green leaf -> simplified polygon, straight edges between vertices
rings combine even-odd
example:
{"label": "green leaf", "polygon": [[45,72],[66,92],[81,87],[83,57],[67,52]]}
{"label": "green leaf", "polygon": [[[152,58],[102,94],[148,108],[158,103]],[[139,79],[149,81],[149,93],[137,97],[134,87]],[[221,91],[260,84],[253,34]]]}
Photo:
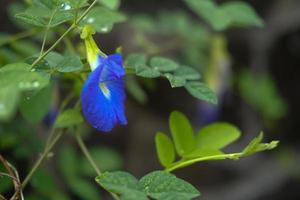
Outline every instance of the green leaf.
{"label": "green leaf", "polygon": [[23,99],[20,105],[20,110],[23,117],[28,121],[32,123],[36,123],[43,119],[43,118],[47,113],[49,109],[51,103],[52,95],[52,86],[49,86],[44,88],[30,98],[27,98],[27,97]]}
{"label": "green leaf", "polygon": [[17,106],[19,101],[20,93],[18,89],[16,87],[12,86],[8,86],[4,87],[3,85],[1,86],[0,87],[0,121],[7,121],[11,119],[16,111]]}
{"label": "green leaf", "polygon": [[261,143],[263,139],[263,133],[261,132],[260,134],[249,143],[243,151],[243,155],[246,156],[253,154],[257,152],[268,150],[270,150],[274,148],[278,145],[279,141],[273,141],[269,143]]}
{"label": "green leaf", "polygon": [[173,163],[175,159],[175,151],[173,143],[169,137],[165,134],[161,132],[158,132],[156,135],[155,139],[156,149],[159,160],[162,165],[166,167]]}
{"label": "green leaf", "polygon": [[58,63],[56,67],[55,67],[57,71],[62,72],[72,72],[79,71],[83,69],[83,65],[79,56],[74,54],[75,55],[69,54],[68,54],[64,56],[62,60]]}
{"label": "green leaf", "polygon": [[197,143],[197,147],[201,149],[221,149],[225,147],[236,140],[240,137],[240,130],[235,126],[231,124],[218,122],[219,123],[214,123],[206,126],[201,129],[200,130],[196,136]]}
{"label": "green leaf", "polygon": [[147,62],[145,54],[139,53],[133,53],[128,55],[125,61],[125,64],[126,68],[137,69],[139,65],[146,65],[146,60]]}
{"label": "green leaf", "polygon": [[223,4],[221,8],[224,13],[229,17],[231,26],[255,26],[262,27],[264,24],[261,18],[257,15],[255,11],[248,3],[240,1],[236,1],[238,2],[227,2]]}
{"label": "green leaf", "polygon": [[250,5],[246,3],[241,1],[231,2],[225,3],[220,6],[216,5],[213,0],[200,0],[202,1],[194,0],[185,0],[185,3],[197,14],[202,17],[217,31],[221,31],[231,27],[250,26],[256,26],[260,27],[263,26],[263,21],[256,13]]}
{"label": "green leaf", "polygon": [[198,190],[190,184],[184,180],[180,179],[173,175],[167,172],[161,171],[155,171],[148,174],[141,178],[140,183],[140,184],[143,188],[145,193],[149,195],[152,198],[159,200],[174,199],[179,200],[189,200],[196,197],[200,196],[200,194]]}
{"label": "green leaf", "polygon": [[121,0],[100,0],[98,1],[106,7],[113,10],[117,10],[119,7],[121,2],[119,1]]}
{"label": "green leaf", "polygon": [[32,14],[24,12],[25,13],[20,13],[15,15],[15,17],[23,22],[24,22],[28,24],[35,25],[33,26],[46,27],[47,25],[47,21],[42,18]]}
{"label": "green leaf", "polygon": [[70,185],[70,187],[75,194],[83,200],[99,200],[100,195],[98,191],[94,186],[93,182],[85,180],[81,178],[76,178]]}
{"label": "green leaf", "polygon": [[155,69],[152,68],[146,65],[141,64],[136,66],[136,75],[147,78],[156,78],[161,76],[160,72]]}
{"label": "green leaf", "polygon": [[64,59],[63,55],[60,54],[60,53],[54,51],[50,52],[47,56],[46,54],[45,59],[46,60],[50,68],[56,68],[57,65]]}
{"label": "green leaf", "polygon": [[269,75],[263,74],[254,74],[249,71],[242,71],[239,76],[239,91],[244,100],[259,112],[267,119],[276,120],[282,118],[286,114],[287,110],[287,105],[283,98],[280,95],[277,88],[275,83]]}
{"label": "green leaf", "polygon": [[106,33],[111,31],[113,27],[114,24],[117,23],[124,22],[126,19],[126,17],[122,14],[116,11],[111,10],[103,7],[94,7],[87,16],[83,19],[82,24],[88,24],[92,26],[97,32],[102,33]]}
{"label": "green leaf", "polygon": [[56,120],[55,125],[56,128],[65,128],[80,124],[81,123],[84,121],[81,114],[78,110],[72,109],[68,109],[61,113]]}
{"label": "green leaf", "polygon": [[124,200],[147,200],[146,196],[142,191],[139,185],[138,186],[138,181],[135,177],[130,174],[126,172],[117,171],[115,172],[106,172],[96,178],[96,182],[98,182],[102,187],[111,192],[113,192],[121,195],[121,199]]}
{"label": "green leaf", "polygon": [[193,130],[189,121],[186,116],[182,113],[177,111],[173,111],[170,115],[169,121],[169,125],[171,130],[171,132],[175,146],[177,152],[180,156],[184,156],[184,155],[189,153],[195,149],[195,140]]}
{"label": "green leaf", "polygon": [[32,6],[31,6],[23,12],[16,14],[15,17],[25,23],[40,27],[53,27],[57,26],[74,18],[74,16],[72,10],[71,4],[63,2],[57,1],[39,0],[41,1],[33,1]]}
{"label": "green leaf", "polygon": [[162,57],[152,57],[150,61],[150,65],[152,68],[161,72],[166,72],[175,71],[178,67],[179,65],[177,63],[170,59]]}
{"label": "green leaf", "polygon": [[12,64],[6,65],[0,69],[0,120],[7,120],[11,118],[15,112],[19,101],[20,96],[22,91],[29,91],[38,90],[44,87],[48,84],[48,79],[35,72],[31,72],[29,64],[23,63],[16,63]]}
{"label": "green leaf", "polygon": [[217,104],[218,102],[218,100],[216,94],[205,84],[200,82],[194,81],[190,81],[185,84],[185,86],[186,90],[194,97],[199,99],[202,100],[206,101],[213,104]]}
{"label": "green leaf", "polygon": [[185,79],[186,80],[199,80],[201,77],[198,71],[191,67],[187,66],[181,66],[175,71],[174,75]]}
{"label": "green leaf", "polygon": [[181,87],[185,85],[186,84],[186,80],[183,78],[179,76],[174,75],[170,73],[165,73],[164,75],[169,81],[172,88],[179,87]]}
{"label": "green leaf", "polygon": [[0,87],[2,86],[6,86],[10,85],[14,86],[20,90],[21,91],[36,90],[40,89],[44,87],[48,84],[49,80],[48,78],[42,76],[38,73],[36,72],[30,71],[30,65],[29,65],[25,63],[13,63],[0,68]]}

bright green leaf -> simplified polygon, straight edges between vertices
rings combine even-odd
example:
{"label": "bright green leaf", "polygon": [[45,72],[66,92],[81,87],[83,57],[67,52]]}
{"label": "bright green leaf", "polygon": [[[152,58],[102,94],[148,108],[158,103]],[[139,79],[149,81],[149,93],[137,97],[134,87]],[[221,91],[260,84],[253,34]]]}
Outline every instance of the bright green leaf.
{"label": "bright green leaf", "polygon": [[249,143],[243,151],[243,154],[246,156],[253,154],[260,151],[270,150],[274,148],[278,145],[279,141],[273,141],[269,143],[261,143],[263,139],[263,133],[261,132],[260,134]]}
{"label": "bright green leaf", "polygon": [[176,150],[179,155],[182,156],[189,153],[195,149],[195,142],[194,133],[190,123],[186,116],[182,113],[177,111],[173,111],[170,115],[169,122],[169,124],[171,131]]}
{"label": "bright green leaf", "polygon": [[190,94],[196,98],[206,101],[213,104],[217,104],[218,100],[216,94],[205,84],[200,82],[194,81],[190,81],[185,84],[185,87]]}
{"label": "bright green leaf", "polygon": [[232,124],[226,123],[217,122],[206,126],[201,129],[200,130],[196,136],[197,143],[197,147],[201,149],[221,149],[225,147],[236,140],[240,137],[240,130]]}
{"label": "bright green leaf", "polygon": [[158,132],[155,137],[155,141],[157,154],[160,162],[162,165],[166,167],[173,163],[175,159],[175,149],[173,143],[169,137],[165,134],[160,132]]}
{"label": "bright green leaf", "polygon": [[61,113],[56,120],[55,125],[56,128],[65,128],[80,124],[81,123],[84,121],[80,112],[80,111],[73,109],[68,109]]}

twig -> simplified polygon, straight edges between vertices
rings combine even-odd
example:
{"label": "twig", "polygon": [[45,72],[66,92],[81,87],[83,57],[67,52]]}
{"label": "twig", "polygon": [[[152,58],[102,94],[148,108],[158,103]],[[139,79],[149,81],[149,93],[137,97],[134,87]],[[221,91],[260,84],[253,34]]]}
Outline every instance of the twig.
{"label": "twig", "polygon": [[33,68],[47,55],[65,38],[70,32],[74,30],[81,21],[90,11],[93,8],[97,2],[97,0],[94,0],[93,2],[77,20],[73,23],[57,41],[45,52],[40,56],[32,63],[31,68]]}
{"label": "twig", "polygon": [[[76,139],[79,146],[85,156],[90,163],[92,167],[93,167],[97,175],[100,176],[102,174],[99,168],[93,159],[88,150],[82,139],[82,138],[79,133],[76,133]],[[117,194],[110,192],[110,193],[114,199],[119,200],[119,198]]]}

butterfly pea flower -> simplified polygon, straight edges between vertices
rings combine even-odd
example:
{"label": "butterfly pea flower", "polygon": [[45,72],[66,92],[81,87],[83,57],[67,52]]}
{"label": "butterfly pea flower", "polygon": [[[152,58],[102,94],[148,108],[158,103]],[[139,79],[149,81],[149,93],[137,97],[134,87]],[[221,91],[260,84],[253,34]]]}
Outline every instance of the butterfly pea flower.
{"label": "butterfly pea flower", "polygon": [[123,77],[125,75],[125,71],[122,62],[121,54],[113,54],[107,56],[100,51],[95,42],[91,34],[84,38],[87,52],[87,59],[90,65],[92,71],[85,82],[81,92],[82,110],[84,116],[88,123],[92,125],[96,129],[100,131],[107,132],[111,131],[116,124],[127,125],[127,120],[125,114],[124,101],[125,103],[125,93]]}

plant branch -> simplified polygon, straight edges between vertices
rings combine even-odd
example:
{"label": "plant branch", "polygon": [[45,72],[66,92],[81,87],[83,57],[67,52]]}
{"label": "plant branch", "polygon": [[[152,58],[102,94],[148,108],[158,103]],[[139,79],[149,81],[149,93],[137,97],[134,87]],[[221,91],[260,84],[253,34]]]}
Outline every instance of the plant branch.
{"label": "plant branch", "polygon": [[[61,130],[53,139],[49,144],[50,145],[46,146],[42,154],[31,169],[27,176],[25,178],[21,185],[21,189],[22,189],[27,185],[29,181],[32,177],[33,175],[43,162],[47,157],[49,153],[60,138],[63,134],[63,133]],[[15,194],[11,197],[11,200],[17,200],[17,193],[13,193]],[[57,132],[53,131],[52,134],[54,134]]]}
{"label": "plant branch", "polygon": [[33,68],[47,55],[65,38],[70,32],[74,30],[81,21],[90,11],[95,5],[97,2],[97,0],[94,0],[92,4],[88,7],[82,15],[73,23],[55,43],[46,51],[40,56],[32,63],[31,68]]}
{"label": "plant branch", "polygon": [[[82,138],[79,133],[76,133],[76,139],[79,146],[81,150],[94,169],[98,176],[100,176],[102,174],[101,171],[93,159],[88,150],[82,139]],[[119,200],[119,197],[114,193],[110,192],[110,193],[114,199]]]}
{"label": "plant branch", "polygon": [[188,166],[195,163],[210,160],[214,160],[231,159],[237,159],[245,155],[244,154],[243,152],[240,153],[236,153],[226,154],[210,156],[203,157],[186,160],[184,160],[184,159],[174,163],[169,167],[168,167],[164,170],[170,172],[183,167]]}

